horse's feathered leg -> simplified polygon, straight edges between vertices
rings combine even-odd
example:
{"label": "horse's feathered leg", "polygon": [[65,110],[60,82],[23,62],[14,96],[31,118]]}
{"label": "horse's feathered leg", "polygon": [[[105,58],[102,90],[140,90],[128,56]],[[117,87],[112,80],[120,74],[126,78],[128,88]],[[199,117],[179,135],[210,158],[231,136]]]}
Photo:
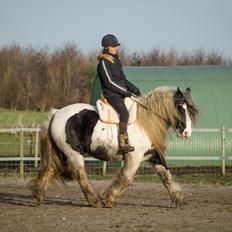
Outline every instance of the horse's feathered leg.
{"label": "horse's feathered leg", "polygon": [[134,176],[142,160],[138,157],[135,157],[133,153],[128,153],[125,157],[125,163],[123,168],[121,172],[114,180],[108,188],[108,189],[103,192],[102,196],[104,200],[107,207],[115,207],[117,203],[117,198],[122,194],[126,187],[130,185],[132,182],[134,178]]}
{"label": "horse's feathered leg", "polygon": [[38,206],[43,203],[43,200],[46,194],[48,187],[49,183],[53,177],[54,175],[54,170],[51,168],[47,168],[42,171],[40,171],[38,178],[30,183],[30,188],[32,192],[33,196],[33,203],[36,205],[34,206]]}
{"label": "horse's feathered leg", "polygon": [[182,204],[184,201],[185,194],[184,193],[181,189],[179,185],[173,181],[172,176],[170,172],[170,170],[166,169],[163,165],[159,164],[155,164],[153,165],[157,172],[160,177],[161,180],[166,189],[167,189],[171,199],[172,203],[174,203],[176,207]]}
{"label": "horse's feathered leg", "polygon": [[84,159],[82,155],[75,152],[75,153],[73,156],[69,156],[68,165],[71,173],[72,173],[74,178],[77,179],[78,182],[84,194],[86,199],[90,205],[97,208],[102,207],[102,203],[101,200],[94,191],[91,186],[88,180],[86,172],[84,166]]}
{"label": "horse's feathered leg", "polygon": [[78,181],[82,190],[84,194],[86,199],[90,205],[94,207],[99,208],[103,206],[102,202],[100,198],[93,190],[90,184],[89,184],[85,169],[84,168],[80,168],[77,172],[77,175]]}
{"label": "horse's feathered leg", "polygon": [[172,176],[169,169],[168,169],[166,161],[163,155],[159,153],[154,149],[152,149],[147,152],[147,155],[151,154],[152,155],[149,159],[149,161],[157,172],[160,177],[161,180],[166,189],[167,189],[173,203],[177,206],[181,204],[183,202],[184,198],[184,194],[181,190],[180,186],[176,183],[173,182],[172,177]]}

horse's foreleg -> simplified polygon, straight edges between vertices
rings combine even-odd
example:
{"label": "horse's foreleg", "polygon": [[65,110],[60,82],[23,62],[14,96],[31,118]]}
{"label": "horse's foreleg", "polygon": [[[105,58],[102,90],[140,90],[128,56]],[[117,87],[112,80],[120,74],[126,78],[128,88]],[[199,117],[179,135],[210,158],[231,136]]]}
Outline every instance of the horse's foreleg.
{"label": "horse's foreleg", "polygon": [[74,178],[77,179],[78,182],[86,199],[90,205],[97,208],[102,207],[102,203],[101,200],[94,191],[91,186],[88,180],[86,172],[84,166],[84,161],[83,156],[80,155],[78,158],[76,153],[75,158],[73,158],[69,159],[69,166],[70,170],[73,174]]}
{"label": "horse's foreleg", "polygon": [[136,160],[131,153],[126,156],[125,163],[125,164],[121,172],[114,180],[108,188],[108,189],[103,192],[102,196],[105,201],[106,206],[109,207],[115,207],[117,203],[117,198],[122,194],[126,187],[130,185],[132,182],[134,178],[134,176],[140,164],[141,160],[139,160],[136,156]]}
{"label": "horse's foreleg", "polygon": [[184,193],[181,189],[179,185],[173,181],[172,176],[169,170],[164,167],[163,165],[159,164],[155,164],[153,165],[157,172],[160,177],[161,180],[166,189],[167,189],[171,199],[172,203],[173,203],[177,206],[181,205],[183,203],[184,199]]}

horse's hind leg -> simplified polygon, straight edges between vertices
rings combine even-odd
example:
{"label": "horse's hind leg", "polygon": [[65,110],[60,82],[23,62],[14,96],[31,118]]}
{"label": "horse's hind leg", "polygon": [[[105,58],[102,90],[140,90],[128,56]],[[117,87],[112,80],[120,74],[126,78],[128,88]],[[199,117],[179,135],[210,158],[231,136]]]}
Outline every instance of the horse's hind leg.
{"label": "horse's hind leg", "polygon": [[33,195],[33,201],[36,206],[38,206],[43,203],[43,200],[45,196],[47,191],[48,185],[50,181],[54,175],[54,170],[52,167],[48,167],[41,171],[40,172],[38,178],[34,181],[32,183],[30,187],[31,190]]}
{"label": "horse's hind leg", "polygon": [[130,185],[132,182],[134,178],[134,176],[141,162],[141,158],[140,160],[139,157],[134,158],[134,154],[129,154],[126,156],[125,163],[120,175],[118,175],[112,183],[108,188],[108,189],[103,192],[102,197],[104,199],[106,207],[115,207],[117,203],[117,198],[122,194],[126,187]]}
{"label": "horse's hind leg", "polygon": [[102,203],[100,199],[94,191],[91,186],[88,180],[86,172],[84,166],[84,160],[83,156],[78,153],[75,153],[75,154],[70,157],[69,156],[68,162],[69,168],[75,179],[77,179],[78,182],[84,194],[86,199],[90,205],[97,208],[102,207]]}

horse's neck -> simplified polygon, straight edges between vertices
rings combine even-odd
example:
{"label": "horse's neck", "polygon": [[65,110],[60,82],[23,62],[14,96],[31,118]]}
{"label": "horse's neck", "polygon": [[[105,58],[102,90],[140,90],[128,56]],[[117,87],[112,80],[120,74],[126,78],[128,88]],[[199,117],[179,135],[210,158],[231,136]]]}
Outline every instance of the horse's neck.
{"label": "horse's neck", "polygon": [[168,124],[166,118],[163,118],[159,116],[154,112],[152,112],[141,107],[138,107],[137,122],[138,126],[142,128],[147,135],[151,143],[159,152],[163,153],[165,146],[165,142],[168,129]]}

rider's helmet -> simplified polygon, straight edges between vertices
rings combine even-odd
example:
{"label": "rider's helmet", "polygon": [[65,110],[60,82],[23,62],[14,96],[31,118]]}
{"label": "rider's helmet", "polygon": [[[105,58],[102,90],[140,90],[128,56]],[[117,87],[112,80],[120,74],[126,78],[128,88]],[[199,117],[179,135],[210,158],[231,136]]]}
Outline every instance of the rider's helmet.
{"label": "rider's helmet", "polygon": [[109,47],[107,46],[114,47],[120,46],[120,44],[117,39],[116,36],[115,36],[111,34],[106,34],[108,35],[105,35],[102,39],[101,45],[104,47]]}

